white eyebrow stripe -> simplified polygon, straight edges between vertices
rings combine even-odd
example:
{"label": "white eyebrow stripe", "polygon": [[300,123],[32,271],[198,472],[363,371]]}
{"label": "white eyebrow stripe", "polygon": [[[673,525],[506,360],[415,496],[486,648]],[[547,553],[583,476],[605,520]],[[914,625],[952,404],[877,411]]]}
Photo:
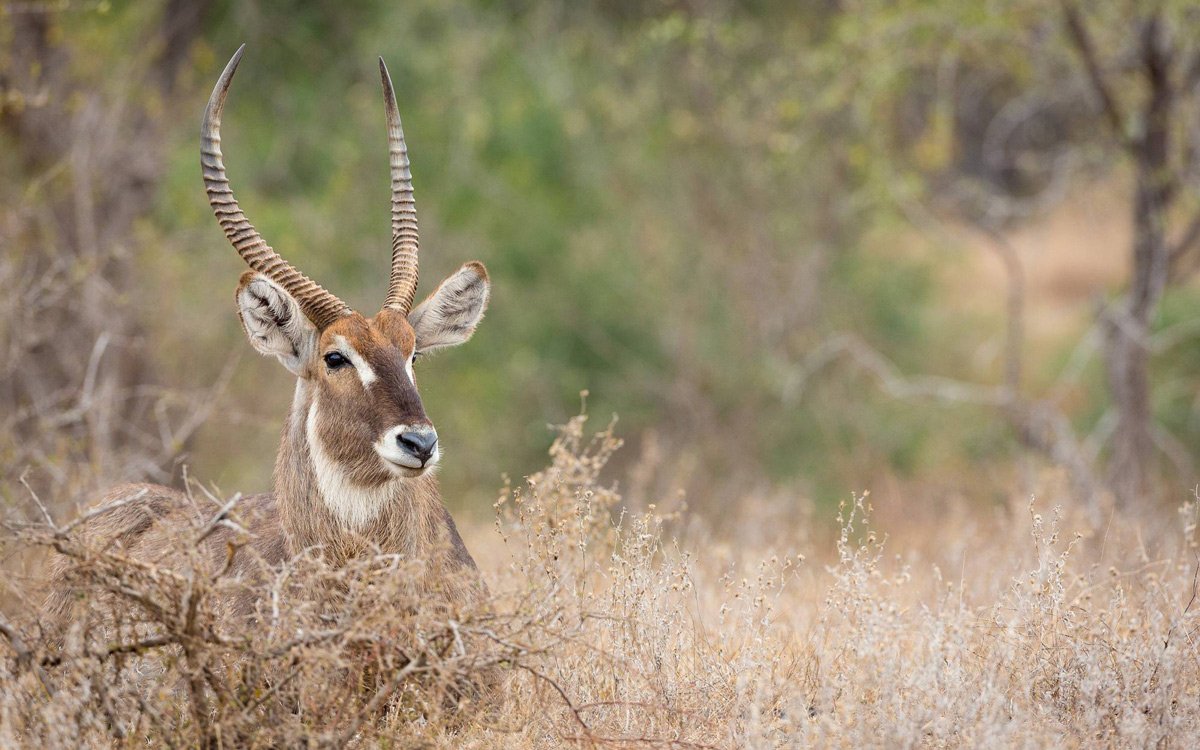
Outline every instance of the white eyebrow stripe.
{"label": "white eyebrow stripe", "polygon": [[375,373],[366,360],[353,346],[352,347],[342,335],[333,336],[333,341],[338,350],[348,358],[358,374],[365,389],[378,378]]}

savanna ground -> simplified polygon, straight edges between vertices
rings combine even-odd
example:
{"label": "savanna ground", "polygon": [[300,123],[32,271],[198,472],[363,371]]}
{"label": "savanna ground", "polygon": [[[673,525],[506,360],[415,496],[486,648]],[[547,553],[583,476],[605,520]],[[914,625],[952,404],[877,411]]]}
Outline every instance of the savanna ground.
{"label": "savanna ground", "polygon": [[[468,534],[493,595],[486,609],[450,611],[418,603],[404,586],[422,562],[378,557],[333,571],[303,554],[255,583],[227,575],[227,566],[196,558],[194,540],[238,519],[236,507],[195,488],[196,524],[178,531],[179,550],[160,566],[128,560],[118,547],[88,544],[81,525],[11,524],[5,552],[48,546],[72,556],[71,579],[83,604],[118,601],[120,617],[90,631],[79,618],[59,648],[39,635],[39,582],[6,577],[6,595],[22,615],[2,625],[8,638],[0,712],[0,735],[7,746],[408,747],[1191,747],[1200,740],[1200,609],[1196,602],[1200,541],[1195,502],[1182,507],[1177,517],[1149,520],[1112,512],[1098,531],[1056,502],[1053,476],[1046,476],[1047,494],[984,513],[914,507],[875,513],[868,495],[849,496],[839,509],[837,534],[826,538],[803,522],[806,508],[744,498],[740,533],[715,535],[674,497],[634,510],[598,476],[618,442],[610,429],[588,436],[583,416],[562,427],[547,468],[499,494],[494,528]],[[262,594],[257,624],[222,622],[221,599],[248,585]],[[312,591],[337,591],[335,607],[322,606]]]}

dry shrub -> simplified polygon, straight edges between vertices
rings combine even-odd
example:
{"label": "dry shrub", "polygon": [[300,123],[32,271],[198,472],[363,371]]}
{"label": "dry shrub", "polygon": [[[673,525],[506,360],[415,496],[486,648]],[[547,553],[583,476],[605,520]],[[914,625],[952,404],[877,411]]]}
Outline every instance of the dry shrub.
{"label": "dry shrub", "polygon": [[[581,416],[563,427],[548,468],[500,496],[492,542],[476,550],[490,572],[491,600],[478,610],[452,610],[417,596],[411,582],[421,577],[420,561],[371,556],[333,570],[314,551],[276,568],[228,563],[245,553],[234,506],[198,498],[192,524],[178,533],[178,552],[160,564],[129,559],[118,548],[82,543],[80,529],[14,525],[10,544],[51,546],[66,555],[77,615],[60,646],[32,618],[2,624],[10,648],[3,664],[0,724],[4,744],[184,746],[541,747],[1045,746],[1192,747],[1200,743],[1200,607],[1197,603],[1197,505],[1184,506],[1179,524],[1113,516],[1105,530],[1083,536],[1064,531],[1079,520],[1037,508],[970,515],[935,527],[896,529],[900,538],[920,538],[922,552],[889,555],[863,496],[844,504],[829,554],[740,549],[679,514],[624,511],[619,493],[598,479],[617,442],[610,428],[589,439]],[[201,556],[197,540],[206,534],[223,534],[229,555]],[[237,619],[229,610],[248,590],[258,597],[254,619]]]}
{"label": "dry shrub", "polygon": [[[352,740],[388,735],[392,722],[403,728],[414,717],[427,724],[469,715],[505,651],[500,637],[519,637],[502,618],[480,610],[456,610],[417,591],[425,573],[422,562],[382,554],[358,558],[334,568],[313,548],[272,567],[254,557],[233,501],[223,506],[194,497],[179,521],[162,521],[174,543],[159,559],[148,560],[127,555],[119,539],[90,538],[86,522],[60,528],[47,523],[17,528],[17,542],[50,547],[60,555],[54,601],[60,594],[66,621],[61,629],[49,617],[20,629],[6,625],[14,655],[6,664],[1,725],[8,743],[23,745],[36,739],[53,747],[103,746],[113,741],[208,747],[344,747]],[[128,509],[115,503],[94,511],[92,517]],[[209,555],[213,536],[224,542],[224,555]]]}

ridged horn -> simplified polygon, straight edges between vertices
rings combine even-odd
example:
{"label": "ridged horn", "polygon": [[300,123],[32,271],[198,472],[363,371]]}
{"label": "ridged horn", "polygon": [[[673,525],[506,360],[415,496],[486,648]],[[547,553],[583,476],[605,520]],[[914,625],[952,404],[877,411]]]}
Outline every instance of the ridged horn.
{"label": "ridged horn", "polygon": [[385,101],[386,120],[388,132],[391,193],[392,258],[389,288],[383,307],[407,316],[415,297],[418,278],[419,237],[410,164],[393,86],[384,61],[380,56],[379,63]]}
{"label": "ridged horn", "polygon": [[201,138],[201,162],[205,186],[210,204],[226,236],[242,258],[251,268],[276,282],[295,298],[306,317],[320,330],[334,321],[350,312],[349,307],[335,296],[297,270],[269,246],[246,218],[232,192],[222,161],[220,130],[221,117],[229,87],[245,48],[244,43],[229,61],[210,96],[203,119]]}

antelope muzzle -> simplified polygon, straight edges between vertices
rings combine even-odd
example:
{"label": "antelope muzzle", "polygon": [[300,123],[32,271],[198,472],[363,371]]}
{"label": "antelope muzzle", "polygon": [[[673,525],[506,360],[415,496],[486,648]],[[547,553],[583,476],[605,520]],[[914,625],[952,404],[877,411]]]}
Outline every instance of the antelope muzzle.
{"label": "antelope muzzle", "polygon": [[392,428],[386,432],[377,447],[380,456],[390,465],[406,475],[419,474],[436,465],[439,458],[438,435],[432,425],[424,424],[400,425]]}

